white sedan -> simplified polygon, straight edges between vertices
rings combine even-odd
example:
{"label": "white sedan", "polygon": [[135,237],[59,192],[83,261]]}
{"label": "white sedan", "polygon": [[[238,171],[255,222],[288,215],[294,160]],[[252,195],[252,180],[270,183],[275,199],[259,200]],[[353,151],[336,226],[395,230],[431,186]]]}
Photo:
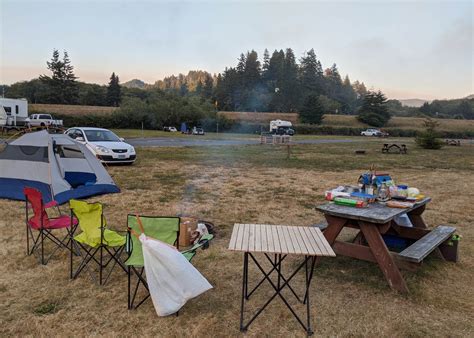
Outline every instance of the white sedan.
{"label": "white sedan", "polygon": [[123,138],[120,138],[110,130],[100,128],[84,127],[74,127],[68,129],[65,134],[83,144],[103,163],[117,163],[132,164],[136,159],[136,153],[133,146],[125,142]]}
{"label": "white sedan", "polygon": [[378,129],[372,128],[370,128],[366,130],[361,132],[361,136],[376,136],[383,137],[388,136],[388,133],[382,131]]}

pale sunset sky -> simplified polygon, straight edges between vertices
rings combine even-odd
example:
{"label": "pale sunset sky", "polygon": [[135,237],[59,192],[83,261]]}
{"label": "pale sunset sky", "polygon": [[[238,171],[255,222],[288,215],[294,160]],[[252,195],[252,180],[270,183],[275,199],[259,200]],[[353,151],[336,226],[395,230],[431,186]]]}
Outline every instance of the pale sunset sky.
{"label": "pale sunset sky", "polygon": [[473,85],[474,53],[473,32],[474,10],[473,1],[289,1],[146,1],[18,0],[0,0],[0,84],[10,84],[47,74],[46,64],[54,48],[67,51],[81,81],[103,84],[108,82],[111,73],[116,71],[122,82],[137,78],[151,84],[165,76],[201,69],[214,73],[222,72],[226,66],[235,66],[240,53],[253,49],[257,51],[261,60],[265,47],[270,51],[291,47],[298,58],[312,47],[325,68],[336,62],[342,76],[348,74],[351,80],[363,81],[368,88],[381,89],[390,98],[418,98],[425,99],[460,98],[474,93]]}

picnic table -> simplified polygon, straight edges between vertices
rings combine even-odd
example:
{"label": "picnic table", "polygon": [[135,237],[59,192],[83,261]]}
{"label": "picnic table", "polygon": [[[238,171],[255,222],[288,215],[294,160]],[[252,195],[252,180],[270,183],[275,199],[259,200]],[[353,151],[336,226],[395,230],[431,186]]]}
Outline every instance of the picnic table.
{"label": "picnic table", "polygon": [[[414,270],[418,268],[425,257],[434,252],[441,258],[455,262],[458,254],[446,243],[457,229],[449,226],[439,226],[430,231],[422,217],[423,213],[431,198],[424,198],[408,209],[391,208],[379,203],[372,203],[366,208],[359,208],[337,205],[331,202],[318,206],[317,210],[323,213],[327,221],[327,226],[322,233],[337,254],[363,260],[377,263],[391,288],[404,293],[408,292],[407,285],[399,269]],[[389,250],[382,235],[391,235],[405,240],[412,244],[400,252],[393,252]],[[346,227],[360,230],[352,242],[345,242],[336,240],[341,231]],[[414,227],[398,226],[393,219],[405,213],[406,213]]]}
{"label": "picnic table", "polygon": [[[309,289],[317,256],[327,256],[334,257],[335,253],[318,228],[310,227],[256,224],[234,224],[228,250],[244,252],[241,304],[240,329],[244,333],[249,326],[277,296],[281,299],[309,335],[313,334],[310,321],[310,304]],[[273,294],[255,314],[244,325],[245,302],[249,300],[251,295],[262,285],[264,281],[268,282],[274,290]],[[281,292],[284,288],[288,288],[298,301],[306,305],[306,325],[297,314]],[[288,255],[303,256],[304,260],[288,277],[282,273],[282,263]],[[305,290],[301,298],[289,283],[304,266],[305,270]],[[249,292],[249,269],[249,258],[253,261],[263,275],[262,279]],[[265,260],[269,262],[271,266],[270,270],[266,271],[255,255],[257,253],[262,253]],[[277,275],[276,281],[272,280],[271,276],[274,271]]]}

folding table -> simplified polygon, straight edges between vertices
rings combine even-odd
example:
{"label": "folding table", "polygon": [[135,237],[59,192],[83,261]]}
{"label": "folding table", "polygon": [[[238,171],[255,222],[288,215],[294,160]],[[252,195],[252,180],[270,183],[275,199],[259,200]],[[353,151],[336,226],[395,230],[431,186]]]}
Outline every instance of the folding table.
{"label": "folding table", "polygon": [[[317,256],[329,256],[334,257],[335,253],[319,229],[314,227],[255,224],[235,224],[229,245],[229,250],[244,252],[242,288],[241,303],[240,331],[245,332],[249,326],[277,296],[281,299],[304,329],[309,336],[313,333],[310,322],[310,304],[309,289]],[[262,285],[264,281],[268,282],[274,290],[273,294],[245,325],[244,318],[245,303],[256,290]],[[300,303],[306,304],[306,324],[299,317],[281,292],[286,286]],[[286,277],[282,274],[282,262],[290,255],[304,256],[304,259],[290,275]],[[249,256],[264,276],[253,289],[249,291],[248,275]],[[303,297],[299,297],[289,282],[304,267],[305,269],[305,288]],[[265,259],[271,263],[271,269],[266,272],[256,257],[255,253],[263,253]],[[274,271],[277,275],[276,282],[272,280],[271,276]]]}

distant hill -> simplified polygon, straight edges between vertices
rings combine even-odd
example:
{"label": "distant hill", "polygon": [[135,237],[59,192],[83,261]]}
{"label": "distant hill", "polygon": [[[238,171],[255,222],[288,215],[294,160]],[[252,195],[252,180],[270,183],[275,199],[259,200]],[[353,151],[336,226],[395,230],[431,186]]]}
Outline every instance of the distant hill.
{"label": "distant hill", "polygon": [[425,102],[429,102],[429,100],[419,99],[400,99],[397,101],[400,101],[403,106],[414,107],[421,107]]}
{"label": "distant hill", "polygon": [[465,97],[465,99],[474,99],[474,94],[472,94],[470,95]]}
{"label": "distant hill", "polygon": [[144,89],[146,85],[147,84],[143,81],[138,79],[133,79],[131,80],[126,82],[122,84],[121,85],[128,88],[137,88]]}

